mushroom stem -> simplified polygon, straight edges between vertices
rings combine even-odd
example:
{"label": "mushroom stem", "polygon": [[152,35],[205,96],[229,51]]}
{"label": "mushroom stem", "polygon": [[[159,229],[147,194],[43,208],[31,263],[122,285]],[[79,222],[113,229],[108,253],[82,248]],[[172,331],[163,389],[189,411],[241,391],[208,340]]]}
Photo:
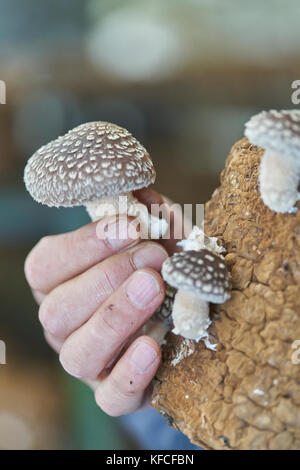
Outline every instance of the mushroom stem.
{"label": "mushroom stem", "polygon": [[152,338],[156,340],[160,346],[165,343],[164,342],[166,334],[170,331],[170,327],[167,323],[152,317],[152,318],[149,319],[139,331],[139,332],[138,336],[143,335],[151,336]]}
{"label": "mushroom stem", "polygon": [[209,316],[209,303],[199,298],[196,294],[182,290],[178,290],[175,297],[172,314],[174,323],[173,333],[181,335],[186,338],[198,341],[202,339],[204,340],[207,347],[214,350],[216,345],[211,344],[208,339],[208,335],[207,330],[211,323]]}
{"label": "mushroom stem", "polygon": [[260,172],[259,179],[261,196],[264,203],[274,212],[293,212],[297,209],[292,207],[299,199],[298,185],[299,181],[299,170],[294,158],[277,154],[270,150],[266,150],[263,155],[260,166]]}
{"label": "mushroom stem", "polygon": [[100,200],[87,203],[86,208],[92,220],[95,221],[99,220],[105,216],[110,216],[120,214],[125,214],[133,217],[137,217],[140,224],[140,230],[143,238],[147,238],[148,235],[152,239],[159,239],[165,234],[168,228],[168,224],[165,219],[161,219],[148,213],[147,207],[141,203],[133,196],[132,192],[128,192],[120,195],[107,197]]}

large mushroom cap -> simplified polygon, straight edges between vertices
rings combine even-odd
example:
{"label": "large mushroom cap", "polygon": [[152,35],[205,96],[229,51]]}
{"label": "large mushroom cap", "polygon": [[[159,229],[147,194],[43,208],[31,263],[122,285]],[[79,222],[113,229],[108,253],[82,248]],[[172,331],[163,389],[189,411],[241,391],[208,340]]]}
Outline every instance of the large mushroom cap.
{"label": "large mushroom cap", "polygon": [[264,111],[254,116],[246,123],[245,134],[248,139],[251,143],[278,153],[300,159],[300,110],[283,110],[279,111],[273,110],[268,111]]}
{"label": "large mushroom cap", "polygon": [[207,302],[222,303],[226,301],[230,296],[231,285],[229,272],[222,258],[218,255],[206,249],[202,249],[199,251],[190,251],[175,253],[172,257],[167,259],[163,264],[162,271],[162,275],[165,281],[175,288],[180,289],[194,293]]}
{"label": "large mushroom cap", "polygon": [[63,206],[67,207],[86,204],[108,196],[116,195],[149,186],[154,182],[156,176],[152,161],[144,147],[125,129],[113,124],[104,122],[90,122],[79,126],[70,131],[65,135],[40,148],[29,160],[25,169],[24,180],[27,189],[35,200],[50,206]]}

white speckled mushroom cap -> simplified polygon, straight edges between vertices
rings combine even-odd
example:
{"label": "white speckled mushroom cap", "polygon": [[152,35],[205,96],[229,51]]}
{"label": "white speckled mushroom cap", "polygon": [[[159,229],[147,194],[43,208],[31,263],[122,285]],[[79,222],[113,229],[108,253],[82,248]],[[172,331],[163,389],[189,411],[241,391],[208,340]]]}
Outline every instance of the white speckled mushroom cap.
{"label": "white speckled mushroom cap", "polygon": [[90,122],[77,127],[57,139],[42,147],[29,159],[25,169],[24,179],[27,190],[36,201],[51,206],[62,206],[67,207],[81,205],[101,199],[105,197],[128,192],[148,186],[154,182],[156,175],[152,161],[145,148],[125,129],[113,124],[104,122]]}
{"label": "white speckled mushroom cap", "polygon": [[273,110],[268,111],[264,111],[252,117],[245,125],[245,135],[251,143],[280,154],[292,156],[293,158],[300,159],[300,110],[283,110],[279,111]]}
{"label": "white speckled mushroom cap", "polygon": [[208,302],[219,303],[225,302],[230,296],[231,286],[230,275],[222,258],[218,255],[206,249],[198,251],[193,250],[189,251],[176,253],[164,262],[162,268],[162,275],[165,281],[175,288],[191,292],[197,295],[202,299]]}

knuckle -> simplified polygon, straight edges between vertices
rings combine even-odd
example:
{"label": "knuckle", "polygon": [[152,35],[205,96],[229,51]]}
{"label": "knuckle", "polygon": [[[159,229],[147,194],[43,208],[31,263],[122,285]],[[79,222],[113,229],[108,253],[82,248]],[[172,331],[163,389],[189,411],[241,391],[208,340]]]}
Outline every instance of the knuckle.
{"label": "knuckle", "polygon": [[28,255],[25,261],[24,269],[26,278],[31,288],[36,290],[40,290],[42,284],[41,281],[43,276],[44,267],[42,261],[41,263],[42,255],[44,252],[46,253],[49,246],[49,237],[43,237],[39,242]]}
{"label": "knuckle", "polygon": [[45,236],[42,238],[40,240],[37,244],[34,249],[37,260],[40,258],[44,258],[44,255],[48,253],[49,250],[52,245],[53,239],[55,237],[47,235],[49,236]]}
{"label": "knuckle", "polygon": [[117,341],[123,341],[126,336],[128,332],[128,326],[126,321],[115,324],[112,319],[113,318],[111,314],[114,308],[114,304],[109,304],[102,313],[101,318],[101,330],[106,330],[106,335],[111,338],[113,338]]}
{"label": "knuckle", "polygon": [[113,277],[109,269],[103,268],[100,263],[97,267],[100,272],[99,281],[99,291],[104,293],[108,296],[112,294],[115,291],[116,287],[113,281]]}
{"label": "knuckle", "polygon": [[50,325],[51,324],[51,320],[48,320],[52,317],[51,316],[49,309],[48,309],[46,300],[45,300],[40,307],[38,317],[39,315],[39,320],[41,324],[45,330],[52,333]]}
{"label": "knuckle", "polygon": [[78,354],[74,354],[67,346],[66,348],[66,343],[65,343],[62,348],[59,356],[60,362],[65,371],[72,376],[83,379],[86,378],[90,378],[85,375],[84,370],[84,365],[83,365],[79,355]]}
{"label": "knuckle", "polygon": [[37,245],[41,250],[48,249],[50,244],[51,244],[53,237],[49,235],[48,235],[41,238]]}
{"label": "knuckle", "polygon": [[61,246],[63,246],[63,250],[61,250],[61,257],[63,261],[67,261],[70,257],[74,255],[74,249],[76,246],[76,250],[77,254],[80,254],[83,250],[84,248],[82,242],[81,244],[81,239],[78,231],[75,231],[61,235]]}
{"label": "knuckle", "polygon": [[39,309],[39,320],[45,330],[53,335],[57,337],[64,337],[64,330],[62,327],[61,322],[58,322],[58,308],[52,303],[51,296],[47,296],[44,300]]}
{"label": "knuckle", "polygon": [[24,269],[25,273],[25,276],[29,285],[32,289],[37,289],[39,285],[39,278],[40,276],[38,263],[34,252],[31,252],[27,257],[25,261]]}

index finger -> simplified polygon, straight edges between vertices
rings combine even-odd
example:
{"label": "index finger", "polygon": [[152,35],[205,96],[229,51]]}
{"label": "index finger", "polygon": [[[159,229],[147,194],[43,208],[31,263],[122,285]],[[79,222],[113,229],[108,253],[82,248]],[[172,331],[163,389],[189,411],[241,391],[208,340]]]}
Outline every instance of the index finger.
{"label": "index finger", "polygon": [[125,216],[120,216],[116,219],[115,217],[105,218],[100,221],[89,224],[72,232],[59,235],[44,237],[32,250],[29,254],[25,262],[25,275],[30,286],[33,290],[46,294],[62,283],[67,281],[80,274],[106,258],[115,254],[136,244],[140,241],[140,234],[134,229],[130,219]]}

